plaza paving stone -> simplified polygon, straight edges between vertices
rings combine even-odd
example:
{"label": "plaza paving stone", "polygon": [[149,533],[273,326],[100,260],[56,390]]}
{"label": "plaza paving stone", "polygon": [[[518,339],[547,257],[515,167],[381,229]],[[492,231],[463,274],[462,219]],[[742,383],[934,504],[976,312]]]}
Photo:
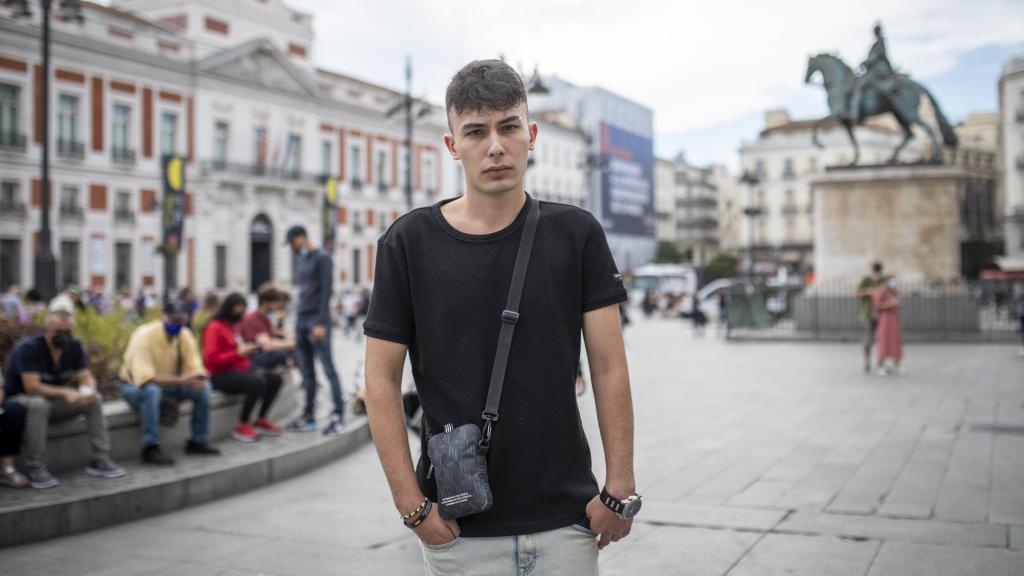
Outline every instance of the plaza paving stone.
{"label": "plaza paving stone", "polygon": [[[725,342],[713,333],[698,339],[685,323],[636,317],[625,334],[636,408],[636,471],[646,505],[629,538],[602,551],[602,574],[748,576],[784,574],[880,576],[1024,575],[1024,436],[979,425],[1024,426],[1024,363],[1012,345],[908,344],[904,377],[864,376],[858,345],[823,343]],[[239,496],[92,533],[0,551],[3,576],[50,574],[217,575],[422,574],[418,542],[397,520],[373,446],[365,446],[347,458],[303,476]],[[596,477],[603,478],[603,459],[591,392],[581,398],[581,415],[592,445]],[[358,343],[338,338],[340,365],[348,387],[360,353]]]}

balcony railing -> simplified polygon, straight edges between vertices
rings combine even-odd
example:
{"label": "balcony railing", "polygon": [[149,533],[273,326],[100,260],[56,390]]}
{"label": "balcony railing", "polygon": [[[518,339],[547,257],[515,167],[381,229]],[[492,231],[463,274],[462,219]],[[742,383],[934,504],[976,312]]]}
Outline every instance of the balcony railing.
{"label": "balcony railing", "polygon": [[270,167],[260,164],[244,164],[216,160],[200,162],[200,176],[206,176],[220,174],[243,177],[261,178],[310,183],[319,183],[323,181],[320,174],[309,173],[287,168]]}
{"label": "balcony railing", "polygon": [[114,219],[116,222],[129,223],[134,223],[135,219],[135,212],[131,210],[125,209],[114,210]]}
{"label": "balcony railing", "polygon": [[112,160],[114,163],[126,165],[134,165],[136,161],[136,154],[135,150],[124,148],[112,148],[111,153]]}
{"label": "balcony railing", "polygon": [[799,207],[794,204],[790,204],[782,206],[781,213],[786,216],[794,216],[800,213]]}
{"label": "balcony railing", "polygon": [[717,199],[713,197],[703,196],[697,196],[699,197],[681,198],[677,200],[677,207],[682,208],[713,208],[717,207]]}
{"label": "balcony railing", "polygon": [[59,140],[57,143],[57,149],[58,155],[64,158],[75,159],[83,159],[85,150],[83,142],[79,142]]}
{"label": "balcony railing", "polygon": [[701,217],[699,218],[693,218],[681,221],[677,225],[677,229],[691,229],[704,230],[713,229],[718,227],[718,219],[711,217]]}
{"label": "balcony railing", "polygon": [[81,207],[76,205],[61,205],[59,208],[59,215],[61,219],[68,220],[81,220],[83,217],[83,211]]}
{"label": "balcony railing", "polygon": [[26,207],[24,203],[13,201],[0,202],[0,215],[7,217],[24,217],[26,214]]}
{"label": "balcony railing", "polygon": [[25,135],[12,132],[0,132],[0,149],[8,151],[14,151],[23,152],[26,150],[27,140]]}

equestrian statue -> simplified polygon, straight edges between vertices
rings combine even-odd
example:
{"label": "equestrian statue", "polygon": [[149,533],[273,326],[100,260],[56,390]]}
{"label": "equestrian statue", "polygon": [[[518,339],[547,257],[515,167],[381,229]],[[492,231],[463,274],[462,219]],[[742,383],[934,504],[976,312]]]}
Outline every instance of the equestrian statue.
{"label": "equestrian statue", "polygon": [[805,82],[809,85],[815,73],[821,73],[830,111],[829,116],[816,121],[812,128],[812,139],[815,145],[822,148],[817,136],[818,124],[831,118],[844,126],[854,147],[854,158],[850,165],[858,165],[859,149],[854,132],[854,127],[861,124],[869,117],[889,112],[893,114],[903,129],[904,139],[894,151],[889,161],[896,164],[899,153],[913,137],[912,126],[919,125],[932,141],[931,162],[942,163],[942,148],[932,127],[922,119],[918,113],[922,97],[927,97],[934,110],[942,140],[947,146],[954,147],[958,145],[957,135],[941,111],[936,100],[925,87],[911,79],[908,75],[895,72],[889,61],[880,23],[874,27],[875,41],[862,65],[863,72],[859,74],[833,54],[820,54],[809,58]]}

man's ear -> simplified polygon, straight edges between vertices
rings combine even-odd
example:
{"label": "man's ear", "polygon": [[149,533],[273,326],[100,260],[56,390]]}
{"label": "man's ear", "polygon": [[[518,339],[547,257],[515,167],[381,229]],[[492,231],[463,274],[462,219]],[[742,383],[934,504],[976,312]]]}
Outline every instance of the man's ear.
{"label": "man's ear", "polygon": [[538,133],[538,124],[535,122],[529,122],[529,130],[530,138],[529,149],[532,150],[535,148],[536,141]]}
{"label": "man's ear", "polygon": [[460,156],[455,147],[454,135],[450,134],[445,134],[444,139],[444,143],[451,156],[453,160],[459,160]]}

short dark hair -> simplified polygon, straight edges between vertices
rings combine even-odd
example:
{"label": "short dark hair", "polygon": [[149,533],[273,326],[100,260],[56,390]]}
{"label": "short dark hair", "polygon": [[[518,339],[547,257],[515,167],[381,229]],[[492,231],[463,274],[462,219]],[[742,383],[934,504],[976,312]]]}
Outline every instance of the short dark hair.
{"label": "short dark hair", "polygon": [[880,262],[875,261],[872,265],[872,269],[874,273],[881,273],[883,269],[883,264]]}
{"label": "short dark hair", "polygon": [[[489,110],[505,110],[527,101],[524,84],[518,73],[510,66],[501,60],[491,59],[473,61],[461,68],[453,77],[446,90],[446,114],[460,114],[468,110],[474,111]],[[450,118],[448,129],[452,129]]]}
{"label": "short dark hair", "polygon": [[262,305],[270,303],[276,303],[282,301],[282,297],[281,292],[272,287],[266,287],[258,292],[258,305],[262,306]]}

